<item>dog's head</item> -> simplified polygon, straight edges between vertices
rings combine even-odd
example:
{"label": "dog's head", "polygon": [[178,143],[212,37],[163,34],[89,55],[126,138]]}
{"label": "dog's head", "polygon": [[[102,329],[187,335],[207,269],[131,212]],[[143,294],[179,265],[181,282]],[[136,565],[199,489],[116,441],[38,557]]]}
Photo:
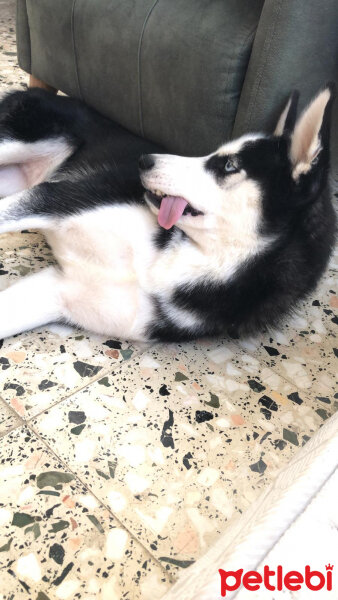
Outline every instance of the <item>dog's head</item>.
{"label": "dog's head", "polygon": [[145,198],[151,209],[157,216],[159,224],[167,230],[176,225],[189,234],[195,230],[228,230],[236,226],[241,228],[243,235],[252,231],[262,230],[263,224],[274,231],[296,207],[305,203],[312,203],[321,192],[326,182],[329,164],[329,150],[330,108],[333,97],[333,85],[328,84],[315,98],[303,112],[296,123],[298,93],[294,92],[289,99],[279,119],[273,135],[255,134],[247,135],[225,144],[212,154],[203,157],[191,158],[172,155],[146,155],[141,157],[139,163],[142,183],[146,190]]}

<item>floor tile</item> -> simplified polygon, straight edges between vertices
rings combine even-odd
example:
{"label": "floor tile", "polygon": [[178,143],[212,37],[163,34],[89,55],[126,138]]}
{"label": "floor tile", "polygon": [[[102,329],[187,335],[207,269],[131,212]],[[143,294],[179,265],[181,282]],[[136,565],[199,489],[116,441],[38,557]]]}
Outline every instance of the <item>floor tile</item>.
{"label": "floor tile", "polygon": [[14,284],[20,278],[38,271],[47,266],[55,262],[52,256],[50,249],[41,233],[34,231],[28,231],[24,232],[15,232],[2,234],[0,237],[0,291],[2,291],[10,285]]}
{"label": "floor tile", "polygon": [[150,599],[160,598],[169,586],[165,570],[154,561],[146,551],[97,500],[54,456],[43,443],[26,428],[20,428],[10,433],[2,440],[0,468],[0,565],[2,570],[1,585],[2,598],[42,600],[67,600],[80,599],[93,600]]}
{"label": "floor tile", "polygon": [[17,62],[15,27],[15,7],[16,3],[12,1],[6,2],[2,1],[0,12],[0,37],[1,41],[0,56],[0,94],[10,90],[14,86],[21,89],[25,87],[28,77],[26,73],[21,70]]}
{"label": "floor tile", "polygon": [[32,421],[32,426],[54,447],[58,447],[63,460],[78,473],[92,490],[157,558],[171,567],[185,567],[203,553],[224,529],[230,519],[247,508],[260,491],[331,413],[332,406],[300,395],[294,386],[266,367],[261,373],[257,361],[232,345],[212,349],[205,343],[205,352],[195,353],[191,344],[159,347],[128,362],[117,372],[71,397]]}
{"label": "floor tile", "polygon": [[5,402],[0,399],[0,438],[7,433],[7,432],[21,424],[21,419],[9,408]]}
{"label": "floor tile", "polygon": [[253,339],[242,340],[239,345],[249,352],[262,364],[266,364],[300,389],[312,394],[320,396],[334,394],[337,388],[338,356],[338,304],[337,287],[338,273],[329,270],[316,291],[302,306],[297,315],[284,324],[281,330]]}
{"label": "floor tile", "polygon": [[84,386],[104,374],[107,368],[113,369],[118,364],[130,358],[138,349],[127,342],[122,343],[99,336],[95,336],[68,326],[50,325],[42,329],[37,329],[33,333],[16,336],[3,341],[0,351],[0,396],[23,418],[28,418],[37,414],[52,405],[72,392]]}

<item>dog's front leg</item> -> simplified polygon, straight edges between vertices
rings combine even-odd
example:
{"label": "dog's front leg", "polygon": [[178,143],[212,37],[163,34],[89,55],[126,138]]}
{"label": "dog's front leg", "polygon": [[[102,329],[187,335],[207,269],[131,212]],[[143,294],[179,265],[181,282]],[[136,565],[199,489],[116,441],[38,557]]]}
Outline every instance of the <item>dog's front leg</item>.
{"label": "dog's front leg", "polygon": [[2,339],[52,322],[59,321],[64,317],[60,292],[60,275],[55,267],[50,267],[30,276],[25,277],[0,293],[0,338]]}

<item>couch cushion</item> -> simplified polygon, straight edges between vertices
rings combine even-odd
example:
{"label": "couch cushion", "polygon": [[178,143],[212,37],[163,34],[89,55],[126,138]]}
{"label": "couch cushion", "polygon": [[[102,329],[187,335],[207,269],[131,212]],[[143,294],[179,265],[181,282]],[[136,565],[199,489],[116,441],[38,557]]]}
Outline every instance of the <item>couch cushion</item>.
{"label": "couch cushion", "polygon": [[262,4],[261,0],[170,0],[156,4],[143,40],[141,58],[141,82],[142,122],[144,134],[166,145],[170,150],[195,155],[209,153],[231,136],[233,124]]}
{"label": "couch cushion", "polygon": [[[173,152],[196,155],[209,152],[230,136],[263,0],[94,0],[57,0],[27,0],[32,42],[32,70],[35,75],[73,95],[81,96],[85,101],[130,130],[161,144]],[[34,42],[34,35],[40,38]]]}

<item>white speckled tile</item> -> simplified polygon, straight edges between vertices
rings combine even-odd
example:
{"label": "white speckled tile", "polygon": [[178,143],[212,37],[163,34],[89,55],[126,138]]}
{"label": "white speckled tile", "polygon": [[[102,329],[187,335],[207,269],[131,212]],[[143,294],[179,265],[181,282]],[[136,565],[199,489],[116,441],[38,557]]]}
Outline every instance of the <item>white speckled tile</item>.
{"label": "white speckled tile", "polygon": [[[338,408],[338,396],[333,390],[329,390],[326,395],[315,396],[308,394],[309,390],[303,390],[291,383],[272,368],[265,366],[264,362],[256,357],[254,353],[250,354],[236,345],[234,354],[222,361],[222,354],[228,355],[229,349],[226,341],[215,341],[205,352],[212,366],[212,372],[207,375],[208,380],[213,388],[218,386],[233,397],[245,385],[249,385],[250,389],[259,393],[266,394],[264,386],[270,389],[273,400],[280,398],[283,405],[283,398],[298,406],[297,413],[300,417],[300,421],[305,417],[303,413],[310,406],[323,421],[333,414]],[[266,410],[266,406],[262,404],[260,410],[266,420],[270,419],[271,410]],[[240,374],[242,370],[249,378],[247,383]],[[228,377],[233,373],[236,377]],[[300,422],[300,430],[302,426],[302,422]]]}
{"label": "white speckled tile", "polygon": [[0,290],[3,290],[20,278],[35,272],[55,262],[52,256],[50,249],[41,233],[32,230],[25,232],[17,232],[1,234],[0,239]]}
{"label": "white speckled tile", "polygon": [[17,62],[15,26],[15,8],[16,2],[12,0],[5,1],[3,0],[0,5],[0,91],[0,95],[5,92],[10,90],[14,86],[21,89],[26,88],[27,76],[20,68]]}
{"label": "white speckled tile", "polygon": [[158,347],[130,361],[103,381],[94,384],[34,419],[31,424],[47,442],[58,449],[63,460],[80,475],[92,490],[157,558],[172,567],[184,567],[201,555],[224,529],[228,520],[246,509],[265,485],[273,479],[276,473],[323,422],[323,415],[316,411],[324,409],[330,414],[331,406],[299,395],[296,388],[266,367],[261,374],[258,362],[233,345],[212,347],[205,343],[203,349],[191,344]]}
{"label": "white speckled tile", "polygon": [[334,271],[328,271],[317,289],[303,305],[296,316],[283,325],[282,330],[254,339],[241,341],[240,345],[254,356],[262,364],[266,364],[304,392],[319,396],[333,395],[337,389],[338,343],[337,337],[338,329],[338,318],[337,313],[338,305],[337,286],[338,274]]}
{"label": "white speckled tile", "polygon": [[0,438],[3,436],[9,431],[21,424],[21,420],[14,412],[14,411],[9,408],[5,402],[0,399]]}
{"label": "white speckled tile", "polygon": [[0,535],[1,597],[6,599],[71,600],[75,599],[99,600],[148,600],[159,599],[168,588],[168,581],[165,571],[113,516],[98,501],[54,456],[42,442],[26,428],[19,428],[2,439],[0,470]]}
{"label": "white speckled tile", "polygon": [[43,329],[37,329],[34,333],[21,335],[4,340],[0,349],[0,396],[23,418],[28,418],[39,413],[71,393],[84,386],[104,374],[107,368],[111,369],[130,357],[139,350],[126,342],[122,343],[99,336],[94,336],[67,326],[55,325],[50,325]]}

